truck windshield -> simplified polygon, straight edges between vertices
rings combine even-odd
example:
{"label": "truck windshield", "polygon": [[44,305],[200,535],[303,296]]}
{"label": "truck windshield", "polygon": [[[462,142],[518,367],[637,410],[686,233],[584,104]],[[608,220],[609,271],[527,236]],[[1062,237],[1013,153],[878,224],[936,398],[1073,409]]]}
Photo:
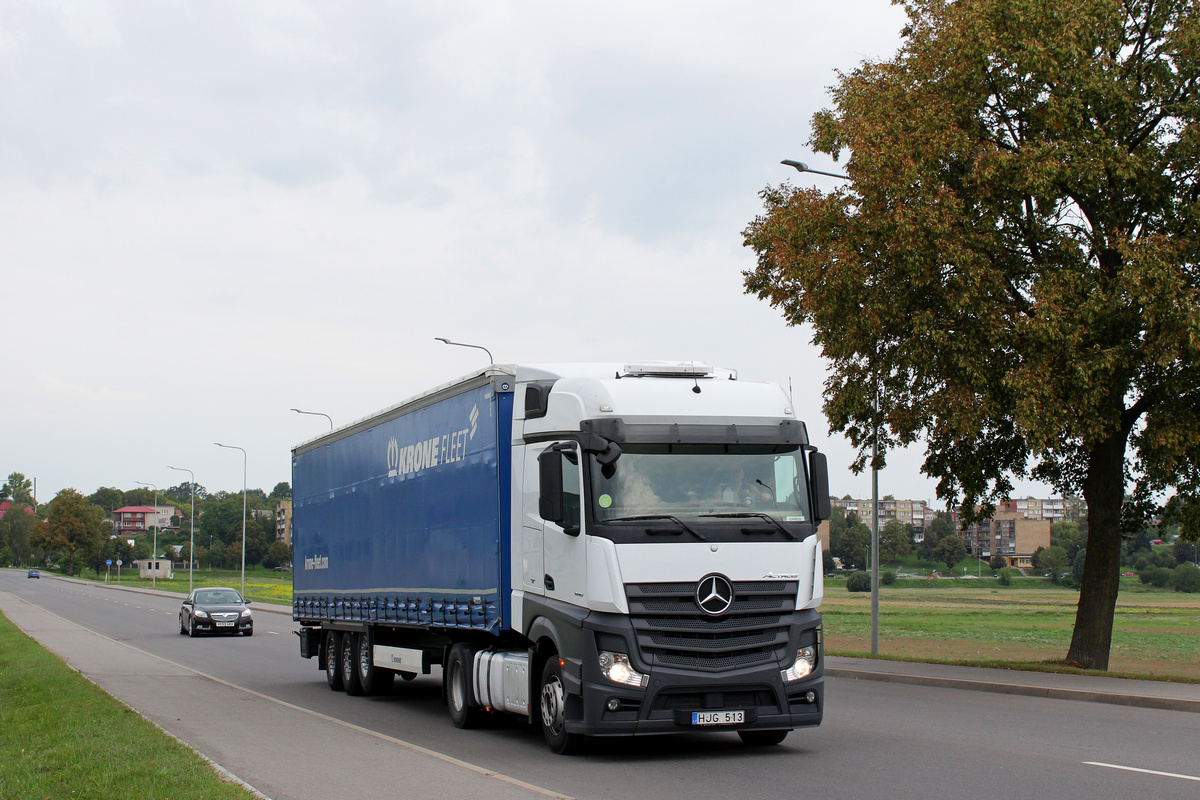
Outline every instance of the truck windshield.
{"label": "truck windshield", "polygon": [[809,506],[801,452],[760,454],[636,452],[630,445],[610,468],[611,476],[606,478],[598,464],[591,471],[595,518],[600,523],[638,517],[665,515],[692,520],[711,515],[744,514],[766,515],[783,522],[804,522],[809,520]]}

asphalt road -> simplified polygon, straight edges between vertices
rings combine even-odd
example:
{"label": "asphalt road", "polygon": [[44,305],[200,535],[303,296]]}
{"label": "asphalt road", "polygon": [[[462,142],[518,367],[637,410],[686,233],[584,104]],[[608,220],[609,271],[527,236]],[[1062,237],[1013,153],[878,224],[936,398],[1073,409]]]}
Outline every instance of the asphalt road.
{"label": "asphalt road", "polygon": [[[781,747],[745,749],[734,734],[687,735],[595,741],[588,754],[556,757],[545,748],[538,733],[517,719],[500,721],[487,730],[455,730],[440,699],[440,674],[398,683],[388,697],[354,698],[330,691],[314,660],[301,659],[291,618],[257,609],[255,637],[188,638],[177,634],[178,600],[53,579],[28,580],[23,572],[0,570],[0,589],[112,640],[223,681],[228,708],[209,709],[205,724],[237,724],[239,704],[254,693],[449,757],[432,763],[446,775],[405,787],[381,776],[375,795],[394,797],[453,796],[428,787],[449,786],[464,766],[474,765],[477,774],[495,773],[549,792],[577,798],[688,798],[694,800],[791,796],[921,798],[1156,798],[1200,798],[1197,714],[836,678],[828,680],[825,723],[817,730],[793,732]],[[243,766],[253,760],[282,758],[266,741],[260,752],[238,750]],[[320,765],[336,779],[339,770],[361,773],[353,756]],[[322,752],[290,755],[320,762]],[[181,721],[180,737],[187,741],[190,729]],[[403,746],[380,739],[384,751]],[[217,753],[209,756],[239,772]]]}

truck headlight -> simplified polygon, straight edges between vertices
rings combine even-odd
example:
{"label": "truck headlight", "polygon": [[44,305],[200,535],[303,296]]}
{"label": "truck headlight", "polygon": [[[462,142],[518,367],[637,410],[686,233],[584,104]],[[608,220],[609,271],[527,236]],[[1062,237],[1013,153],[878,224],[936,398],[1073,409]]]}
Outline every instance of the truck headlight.
{"label": "truck headlight", "polygon": [[785,682],[797,681],[810,675],[816,667],[817,651],[815,646],[809,645],[798,650],[794,663],[787,669],[780,672]]}
{"label": "truck headlight", "polygon": [[619,684],[633,686],[641,688],[646,686],[648,682],[648,676],[642,674],[633,669],[626,654],[607,651],[599,651],[599,664],[602,674],[609,680]]}

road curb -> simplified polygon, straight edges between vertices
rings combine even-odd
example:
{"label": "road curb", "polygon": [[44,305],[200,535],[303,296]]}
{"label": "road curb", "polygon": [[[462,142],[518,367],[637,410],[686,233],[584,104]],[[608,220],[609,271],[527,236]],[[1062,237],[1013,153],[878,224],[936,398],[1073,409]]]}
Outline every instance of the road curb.
{"label": "road curb", "polygon": [[1200,713],[1200,700],[1161,697],[1021,684],[1008,684],[975,680],[826,667],[824,674],[828,677],[832,677],[926,686],[1015,695],[1100,703],[1134,707]]}

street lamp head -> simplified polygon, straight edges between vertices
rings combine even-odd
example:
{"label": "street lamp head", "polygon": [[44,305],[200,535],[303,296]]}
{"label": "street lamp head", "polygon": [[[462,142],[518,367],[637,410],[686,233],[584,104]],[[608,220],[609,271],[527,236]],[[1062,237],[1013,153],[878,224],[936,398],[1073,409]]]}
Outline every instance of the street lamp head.
{"label": "street lamp head", "polygon": [[792,160],[782,160],[781,164],[793,167],[800,172],[806,172],[810,170],[805,163]]}
{"label": "street lamp head", "polygon": [[781,164],[795,168],[799,172],[816,174],[848,180],[851,180],[850,176],[842,174],[813,169],[803,162],[787,159],[780,162]]}

